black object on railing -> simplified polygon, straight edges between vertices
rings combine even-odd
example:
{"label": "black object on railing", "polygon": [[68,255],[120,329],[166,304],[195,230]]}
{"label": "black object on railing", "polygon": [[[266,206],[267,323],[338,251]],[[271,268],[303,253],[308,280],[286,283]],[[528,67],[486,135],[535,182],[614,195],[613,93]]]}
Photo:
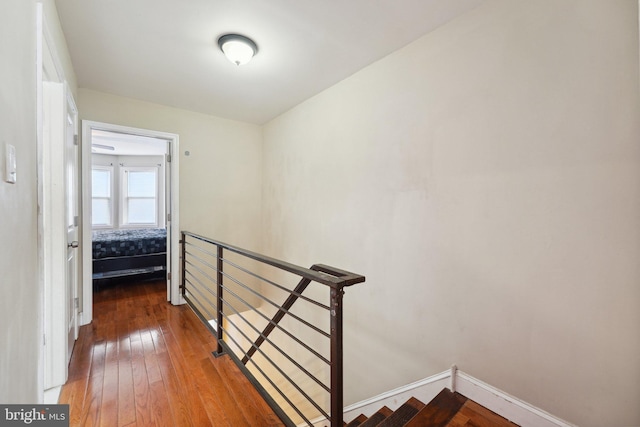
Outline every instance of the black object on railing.
{"label": "black object on railing", "polygon": [[[229,354],[286,425],[294,426],[293,417],[313,426],[312,418],[326,418],[332,427],[343,426],[343,312],[342,303],[345,287],[364,282],[366,277],[320,264],[314,265],[308,269],[188,232],[182,232],[182,279],[181,286],[183,298],[217,337],[218,345],[215,355]],[[297,277],[297,285],[293,290],[280,282],[285,279],[289,281],[290,276]],[[283,296],[287,295],[282,305],[273,301]],[[326,366],[327,376],[319,366]]]}

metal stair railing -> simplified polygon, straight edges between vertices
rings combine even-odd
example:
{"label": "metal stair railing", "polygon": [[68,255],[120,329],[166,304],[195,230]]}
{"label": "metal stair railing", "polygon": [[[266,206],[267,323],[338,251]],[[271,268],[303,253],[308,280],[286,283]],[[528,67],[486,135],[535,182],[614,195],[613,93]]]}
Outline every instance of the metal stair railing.
{"label": "metal stair railing", "polygon": [[[181,289],[184,299],[217,337],[216,356],[228,353],[286,425],[293,426],[301,422],[311,426],[313,418],[326,418],[332,427],[343,426],[343,299],[345,287],[366,281],[364,276],[321,264],[305,268],[183,230],[181,241]],[[295,287],[287,286],[288,282],[297,283]],[[276,303],[284,296],[284,303]]]}

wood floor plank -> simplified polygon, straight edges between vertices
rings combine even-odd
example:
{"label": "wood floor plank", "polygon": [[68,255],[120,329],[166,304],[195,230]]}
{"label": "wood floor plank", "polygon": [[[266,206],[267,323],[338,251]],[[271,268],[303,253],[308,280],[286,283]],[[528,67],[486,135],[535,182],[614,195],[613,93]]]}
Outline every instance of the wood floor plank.
{"label": "wood floor plank", "polygon": [[136,418],[134,386],[129,338],[127,337],[120,340],[119,345],[118,372],[118,426],[126,426],[135,422]]}
{"label": "wood floor plank", "polygon": [[[99,422],[100,410],[102,402],[102,395],[104,376],[104,371],[100,371],[100,373],[90,376],[87,387],[82,412],[79,417],[74,413],[70,413],[70,420],[78,420],[78,424],[69,423],[72,427],[73,425],[88,427],[99,426]],[[67,403],[62,401],[59,403]]]}
{"label": "wood floor plank", "polygon": [[100,409],[100,419],[99,426],[108,426],[112,427],[117,425],[118,407],[118,376],[117,341],[108,341],[106,344],[104,375],[102,393],[102,403]]}
{"label": "wood floor plank", "polygon": [[201,365],[202,371],[208,383],[212,384],[213,389],[215,390],[220,401],[225,414],[231,426],[249,426],[251,425],[244,417],[242,412],[233,397],[228,393],[223,381],[213,363],[209,360],[202,360]]}
{"label": "wood floor plank", "polygon": [[248,406],[254,410],[252,412],[247,408],[245,417],[249,419],[249,414],[254,418],[249,421],[258,423],[253,425],[273,426],[277,426],[282,423],[279,419],[253,386],[245,380],[245,377],[233,360],[228,356],[220,359],[221,372],[224,372],[231,382],[233,390],[241,390],[243,398],[248,400]]}
{"label": "wood floor plank", "polygon": [[142,427],[153,426],[153,416],[154,416],[151,405],[151,400],[150,389],[144,359],[141,354],[135,353],[132,358],[132,368],[135,402],[135,415],[138,425]]}
{"label": "wood floor plank", "polygon": [[164,384],[161,380],[150,385],[151,406],[153,411],[153,425],[160,427],[174,427],[180,425],[175,423],[169,405],[170,405],[165,388]]}
{"label": "wood floor plank", "polygon": [[226,427],[247,426],[283,426],[244,376],[238,376],[233,364],[227,356],[215,360],[210,353],[216,346],[216,340],[187,306],[172,306],[166,300],[166,281],[104,284],[94,294],[94,318],[92,324],[82,327],[71,359],[69,380],[62,389],[59,402],[70,404],[70,426],[121,426],[125,427],[170,426]]}
{"label": "wood floor plank", "polygon": [[210,421],[211,425],[215,425],[217,427],[233,427],[228,420],[226,414],[216,393],[214,385],[208,382],[202,370],[202,364],[212,364],[211,355],[199,361],[194,359],[190,361],[193,368],[195,391],[200,399]]}
{"label": "wood floor plank", "polygon": [[182,385],[178,379],[168,354],[164,353],[157,356],[167,396],[175,425],[180,426],[192,426],[193,424],[191,420],[186,399]]}

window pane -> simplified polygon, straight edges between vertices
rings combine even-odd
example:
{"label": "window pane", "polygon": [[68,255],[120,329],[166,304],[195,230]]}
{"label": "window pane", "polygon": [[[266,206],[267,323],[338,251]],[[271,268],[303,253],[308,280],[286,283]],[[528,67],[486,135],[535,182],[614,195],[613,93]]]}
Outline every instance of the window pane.
{"label": "window pane", "polygon": [[92,169],[92,197],[110,197],[111,172],[108,170]]}
{"label": "window pane", "polygon": [[128,197],[156,197],[156,175],[155,171],[129,171],[128,176]]}
{"label": "window pane", "polygon": [[110,204],[108,199],[92,199],[92,225],[111,225],[110,212]]}
{"label": "window pane", "polygon": [[155,199],[128,199],[128,206],[127,215],[128,213],[127,223],[132,224],[156,224],[156,200]]}

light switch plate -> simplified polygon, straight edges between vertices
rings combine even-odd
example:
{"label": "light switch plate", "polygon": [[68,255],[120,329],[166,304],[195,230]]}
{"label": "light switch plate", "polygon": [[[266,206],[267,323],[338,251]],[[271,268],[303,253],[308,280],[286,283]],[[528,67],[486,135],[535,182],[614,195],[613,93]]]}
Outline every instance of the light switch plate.
{"label": "light switch plate", "polygon": [[16,183],[17,172],[16,171],[16,153],[15,146],[10,144],[6,144],[6,153],[5,160],[6,158],[5,177],[5,181],[9,183]]}

